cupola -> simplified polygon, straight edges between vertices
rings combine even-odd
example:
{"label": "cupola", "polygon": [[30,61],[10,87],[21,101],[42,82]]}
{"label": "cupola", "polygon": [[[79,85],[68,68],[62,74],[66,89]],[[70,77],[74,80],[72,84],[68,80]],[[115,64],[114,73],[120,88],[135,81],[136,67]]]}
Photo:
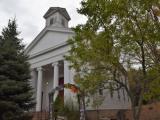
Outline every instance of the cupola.
{"label": "cupola", "polygon": [[48,11],[47,11],[43,17],[46,19],[46,26],[49,27],[47,26],[61,27],[68,28],[68,23],[70,20],[71,19],[66,9],[65,8],[57,7],[50,7]]}

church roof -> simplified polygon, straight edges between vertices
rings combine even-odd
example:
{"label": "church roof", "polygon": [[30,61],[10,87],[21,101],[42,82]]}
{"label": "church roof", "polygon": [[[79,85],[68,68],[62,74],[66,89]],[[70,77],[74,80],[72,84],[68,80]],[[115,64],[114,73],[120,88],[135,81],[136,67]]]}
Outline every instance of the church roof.
{"label": "church roof", "polygon": [[50,7],[48,11],[47,11],[43,17],[46,19],[48,17],[53,14],[57,12],[59,12],[68,20],[70,20],[71,19],[66,9],[65,8],[57,7]]}

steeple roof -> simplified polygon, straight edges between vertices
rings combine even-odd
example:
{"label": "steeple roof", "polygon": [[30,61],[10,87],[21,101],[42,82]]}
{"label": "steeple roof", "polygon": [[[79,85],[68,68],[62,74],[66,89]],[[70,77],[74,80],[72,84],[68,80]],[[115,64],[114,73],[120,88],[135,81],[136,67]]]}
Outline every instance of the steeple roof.
{"label": "steeple roof", "polygon": [[50,7],[43,17],[46,19],[47,18],[53,14],[57,12],[59,12],[69,21],[71,19],[66,9],[65,8],[57,7]]}

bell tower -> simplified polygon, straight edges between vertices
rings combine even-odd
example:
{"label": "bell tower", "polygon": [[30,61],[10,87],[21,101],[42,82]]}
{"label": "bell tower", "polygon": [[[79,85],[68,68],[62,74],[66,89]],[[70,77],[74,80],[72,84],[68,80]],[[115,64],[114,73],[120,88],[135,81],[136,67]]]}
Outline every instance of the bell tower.
{"label": "bell tower", "polygon": [[46,19],[46,27],[52,26],[57,27],[69,28],[68,27],[68,23],[71,19],[66,9],[65,8],[57,7],[50,7],[48,11],[47,11],[43,17]]}

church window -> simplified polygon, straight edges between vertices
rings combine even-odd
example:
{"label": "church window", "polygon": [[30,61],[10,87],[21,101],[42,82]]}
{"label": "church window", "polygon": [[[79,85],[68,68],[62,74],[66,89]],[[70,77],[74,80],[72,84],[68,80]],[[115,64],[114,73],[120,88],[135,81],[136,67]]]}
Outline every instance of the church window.
{"label": "church window", "polygon": [[65,20],[63,18],[62,20],[61,23],[62,21],[62,26],[65,26]]}
{"label": "church window", "polygon": [[54,24],[55,23],[57,18],[55,17],[54,17],[50,19],[50,25]]}

